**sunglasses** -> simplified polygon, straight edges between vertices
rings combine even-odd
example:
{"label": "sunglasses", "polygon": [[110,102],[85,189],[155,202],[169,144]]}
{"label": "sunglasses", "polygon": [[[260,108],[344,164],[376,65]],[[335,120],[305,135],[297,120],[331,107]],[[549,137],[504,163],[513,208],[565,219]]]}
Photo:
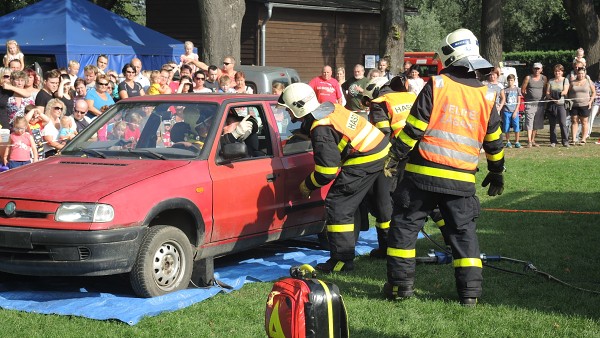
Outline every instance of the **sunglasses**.
{"label": "sunglasses", "polygon": [[126,73],[131,74],[135,74],[135,71],[126,71]]}
{"label": "sunglasses", "polygon": [[54,110],[63,110],[63,108],[61,107],[53,107]]}
{"label": "sunglasses", "polygon": [[84,111],[81,111],[74,109],[73,112],[74,113],[84,114],[88,112]]}
{"label": "sunglasses", "polygon": [[231,64],[232,63],[224,62],[222,63],[226,66]]}
{"label": "sunglasses", "polygon": [[107,83],[100,83],[99,81],[98,85],[102,86],[106,86],[109,84]]}
{"label": "sunglasses", "polygon": [[194,79],[199,80],[205,80],[205,78],[203,77],[197,77]]}
{"label": "sunglasses", "polygon": [[3,78],[7,79],[10,78],[10,75],[3,75]]}
{"label": "sunglasses", "polygon": [[581,70],[585,71],[587,69],[584,67],[579,67],[578,66],[577,71],[581,71]]}

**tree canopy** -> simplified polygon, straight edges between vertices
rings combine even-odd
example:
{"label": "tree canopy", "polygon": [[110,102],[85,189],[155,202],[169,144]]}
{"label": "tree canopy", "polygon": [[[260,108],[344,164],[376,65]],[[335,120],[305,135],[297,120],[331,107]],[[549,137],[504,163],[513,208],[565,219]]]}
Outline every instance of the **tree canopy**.
{"label": "tree canopy", "polygon": [[[576,49],[581,45],[561,0],[502,0],[503,28],[503,52],[531,50],[557,50]],[[477,36],[481,36],[481,0],[405,0],[407,6],[412,6],[418,8],[419,14],[412,16],[407,16],[407,37],[406,46],[407,50],[432,50],[447,33],[462,27],[467,28],[474,32]],[[595,4],[600,5],[600,0],[594,0]]]}
{"label": "tree canopy", "polygon": [[[138,23],[144,25],[146,17],[145,8],[145,0],[88,0],[95,4]],[[4,0],[0,2],[0,16],[7,14],[25,7],[40,1],[42,0]]]}

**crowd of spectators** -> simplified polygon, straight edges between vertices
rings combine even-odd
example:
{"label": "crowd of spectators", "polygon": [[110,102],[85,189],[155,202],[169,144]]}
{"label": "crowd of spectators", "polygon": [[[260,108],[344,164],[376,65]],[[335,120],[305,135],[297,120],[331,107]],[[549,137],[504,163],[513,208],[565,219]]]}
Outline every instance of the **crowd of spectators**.
{"label": "crowd of spectators", "polygon": [[[119,100],[137,96],[179,93],[209,93],[213,92],[254,94],[252,87],[246,85],[244,72],[235,70],[236,59],[231,56],[224,57],[222,68],[201,62],[197,54],[193,53],[193,44],[189,41],[185,43],[185,54],[181,55],[179,62],[170,61],[157,70],[144,70],[142,62],[139,58],[134,58],[118,72],[110,68],[110,58],[106,55],[99,55],[95,64],[81,65],[75,60],[68,61],[68,67],[46,71],[41,78],[34,68],[24,68],[24,56],[15,40],[11,40],[6,42],[6,51],[0,73],[3,77],[0,86],[0,128],[10,129],[11,135],[7,149],[3,154],[3,164],[8,166],[13,155],[20,159],[22,153],[10,151],[18,148],[28,149],[32,161],[53,155],[65,145],[66,141],[84,129],[98,116],[102,114]],[[280,93],[283,89],[283,85],[276,84],[272,90]],[[83,77],[77,77],[83,66]],[[32,144],[26,144],[30,135],[32,139]],[[25,124],[25,130],[21,131],[21,124]],[[18,127],[14,122],[19,120]],[[123,133],[129,132],[124,128]]]}
{"label": "crowd of spectators", "polygon": [[[108,55],[99,55],[95,64],[83,65],[83,78],[78,77],[81,65],[76,61],[70,60],[67,68],[51,70],[44,73],[42,80],[34,69],[24,67],[24,56],[15,40],[6,41],[6,52],[0,72],[2,78],[0,89],[0,126],[14,134],[9,142],[17,142],[8,148],[25,147],[24,142],[30,135],[35,143],[28,148],[37,150],[37,157],[31,156],[31,160],[37,160],[53,154],[64,146],[64,141],[85,128],[94,119],[119,100],[137,96],[178,93],[208,93],[212,92],[253,94],[253,89],[245,83],[245,73],[235,70],[236,59],[231,56],[224,57],[222,67],[205,64],[193,51],[194,45],[189,41],[185,43],[185,53],[180,57],[179,62],[171,61],[165,64],[158,70],[144,70],[140,58],[134,58],[118,72],[109,68],[110,62]],[[527,147],[536,147],[536,132],[544,127],[544,118],[548,117],[550,124],[550,146],[556,146],[558,139],[555,129],[559,124],[562,145],[568,147],[575,144],[584,145],[591,134],[593,123],[600,106],[600,98],[596,94],[600,89],[600,78],[593,82],[586,72],[586,61],[581,47],[572,62],[573,67],[569,74],[565,74],[564,66],[558,64],[553,67],[553,76],[550,80],[544,75],[542,63],[534,63],[531,74],[526,76],[520,87],[515,80],[506,88],[498,80],[501,69],[497,68],[487,75],[486,83],[491,90],[497,93],[497,110],[502,116],[507,148],[513,146],[508,137],[509,130],[515,132],[514,147],[521,147],[519,140],[520,127],[518,109],[522,99],[525,103],[524,128],[527,133]],[[364,65],[356,64],[353,69],[353,76],[347,79],[344,67],[335,68],[335,78],[331,66],[325,64],[320,75],[308,82],[320,102],[328,101],[341,104],[353,111],[365,110],[360,101],[364,90],[369,81],[378,77],[392,78],[395,74],[389,72],[390,61],[384,58],[366,75]],[[407,61],[404,65],[404,74],[408,80],[409,90],[418,94],[424,84],[419,75],[419,69]],[[281,93],[283,85],[275,84],[272,93]],[[22,121],[26,122],[25,136],[19,136]],[[4,164],[8,166],[11,151],[5,151]],[[69,131],[68,136],[60,136],[62,129]],[[18,119],[20,128],[14,127]]]}

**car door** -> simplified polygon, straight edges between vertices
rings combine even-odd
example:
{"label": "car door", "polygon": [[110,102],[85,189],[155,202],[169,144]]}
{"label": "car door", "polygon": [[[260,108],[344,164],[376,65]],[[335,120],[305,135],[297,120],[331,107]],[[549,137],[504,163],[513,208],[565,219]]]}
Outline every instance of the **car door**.
{"label": "car door", "polygon": [[299,190],[299,185],[315,168],[310,138],[301,135],[299,131],[301,122],[292,122],[287,112],[273,103],[271,106],[275,120],[275,125],[279,135],[278,142],[278,146],[285,175],[284,200],[286,216],[287,216],[284,227],[290,227],[303,224],[320,222],[324,220],[324,199],[328,191],[329,185],[323,187],[314,191],[308,199],[302,197]]}
{"label": "car door", "polygon": [[233,161],[224,161],[219,154],[220,146],[216,142],[209,160],[209,168],[213,183],[213,226],[211,238],[211,242],[229,240],[233,241],[239,237],[256,236],[265,236],[270,232],[275,232],[282,227],[284,217],[283,204],[284,181],[282,177],[284,169],[279,157],[273,155],[273,144],[272,135],[265,114],[265,107],[260,103],[249,103],[245,104],[231,104],[226,107],[226,111],[221,122],[221,130],[223,129],[227,115],[248,114],[257,115],[260,126],[257,132],[259,149],[254,155]]}

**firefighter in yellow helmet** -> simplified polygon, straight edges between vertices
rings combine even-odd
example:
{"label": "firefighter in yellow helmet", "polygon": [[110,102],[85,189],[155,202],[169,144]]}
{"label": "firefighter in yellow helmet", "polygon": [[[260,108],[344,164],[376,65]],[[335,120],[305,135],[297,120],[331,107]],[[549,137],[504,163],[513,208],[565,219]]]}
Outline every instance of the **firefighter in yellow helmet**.
{"label": "firefighter in yellow helmet", "polygon": [[311,192],[335,180],[330,188],[325,201],[327,234],[330,246],[330,259],[325,263],[320,263],[315,267],[326,274],[335,271],[349,271],[353,269],[353,261],[355,254],[354,213],[382,170],[389,151],[389,141],[384,134],[363,118],[340,105],[327,102],[320,105],[312,88],[304,83],[296,83],[287,87],[280,96],[278,104],[286,107],[292,120],[301,120],[303,127],[308,129],[313,148],[315,165],[314,171],[300,183],[300,190],[305,197],[310,196]]}
{"label": "firefighter in yellow helmet", "polygon": [[488,196],[502,195],[503,189],[504,154],[501,140],[500,119],[495,107],[495,94],[477,79],[476,72],[486,74],[494,67],[479,55],[478,39],[468,29],[460,29],[451,33],[443,40],[439,53],[444,68],[440,74],[431,78],[418,96],[402,131],[391,142],[390,158],[386,162],[386,173],[392,174],[403,160],[408,159],[404,171],[404,179],[393,194],[394,206],[392,223],[388,236],[387,281],[383,289],[385,296],[394,299],[401,299],[413,296],[415,269],[415,245],[418,233],[430,212],[438,205],[445,222],[445,229],[452,251],[457,291],[461,305],[474,306],[482,293],[482,267],[475,221],[479,214],[480,206],[475,193],[475,176],[481,147],[485,150],[489,172],[483,182],[483,186],[489,185]]}

